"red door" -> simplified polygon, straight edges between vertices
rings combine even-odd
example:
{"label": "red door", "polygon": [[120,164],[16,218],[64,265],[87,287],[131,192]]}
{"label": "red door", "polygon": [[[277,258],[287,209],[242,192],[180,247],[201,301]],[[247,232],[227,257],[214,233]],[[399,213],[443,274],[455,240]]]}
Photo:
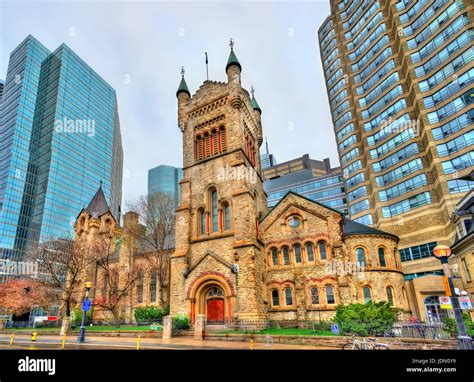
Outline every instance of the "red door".
{"label": "red door", "polygon": [[223,322],[224,320],[224,300],[222,299],[211,299],[207,301],[207,321],[212,323],[213,322]]}

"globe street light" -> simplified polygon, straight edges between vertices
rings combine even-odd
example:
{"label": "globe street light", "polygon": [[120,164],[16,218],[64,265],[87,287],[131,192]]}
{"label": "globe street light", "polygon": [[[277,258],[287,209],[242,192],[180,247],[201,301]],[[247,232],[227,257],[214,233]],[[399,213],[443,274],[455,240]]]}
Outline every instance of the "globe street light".
{"label": "globe street light", "polygon": [[89,281],[84,283],[85,291],[85,297],[84,299],[82,308],[83,312],[82,321],[78,338],[78,342],[82,344],[85,340],[85,326],[86,314],[89,309],[90,311],[90,305],[88,297],[89,296],[89,292],[93,285],[92,282]]}
{"label": "globe street light", "polygon": [[444,275],[447,278],[452,297],[451,298],[455,320],[457,328],[458,336],[458,342],[461,349],[472,350],[472,340],[467,334],[462,315],[462,310],[461,310],[458,298],[456,294],[450,270],[448,264],[448,260],[452,253],[451,248],[445,245],[437,245],[433,250],[434,256],[442,263]]}

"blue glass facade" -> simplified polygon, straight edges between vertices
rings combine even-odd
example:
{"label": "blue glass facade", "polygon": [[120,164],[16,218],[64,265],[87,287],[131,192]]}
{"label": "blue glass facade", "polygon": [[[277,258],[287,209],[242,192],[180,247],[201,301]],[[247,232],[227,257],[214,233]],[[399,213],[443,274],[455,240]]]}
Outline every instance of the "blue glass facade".
{"label": "blue glass facade", "polygon": [[161,165],[148,170],[148,195],[151,196],[158,193],[165,193],[173,197],[175,201],[176,207],[179,203],[179,183],[183,177],[183,173],[182,168],[178,168],[171,166],[165,165]]}
{"label": "blue glass facade", "polygon": [[20,257],[24,250],[38,243],[58,238],[71,237],[73,233],[73,224],[78,213],[90,200],[95,193],[101,180],[113,214],[118,221],[120,214],[123,153],[115,90],[109,85],[69,48],[63,44],[52,53],[29,35],[11,55],[3,99],[1,105],[1,134],[7,138],[1,143],[0,194],[0,245],[4,257]]}

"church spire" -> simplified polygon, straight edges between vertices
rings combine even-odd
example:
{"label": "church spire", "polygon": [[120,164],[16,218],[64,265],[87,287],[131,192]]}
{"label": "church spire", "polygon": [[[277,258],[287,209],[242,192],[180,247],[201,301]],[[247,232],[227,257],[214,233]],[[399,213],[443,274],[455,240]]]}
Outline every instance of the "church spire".
{"label": "church spire", "polygon": [[180,93],[187,93],[190,98],[191,96],[191,95],[188,87],[184,78],[185,71],[183,66],[181,69],[182,78],[177,91],[176,94],[177,98]]}
{"label": "church spire", "polygon": [[237,66],[239,69],[241,73],[242,69],[242,68],[240,63],[235,54],[233,49],[234,43],[233,39],[231,37],[229,45],[231,49],[229,57],[227,63],[226,68],[226,72],[228,71],[229,67],[233,66]]}
{"label": "church spire", "polygon": [[261,115],[262,112],[254,96],[255,90],[253,86],[251,88],[252,99],[251,97],[251,104],[254,110],[258,111]]}

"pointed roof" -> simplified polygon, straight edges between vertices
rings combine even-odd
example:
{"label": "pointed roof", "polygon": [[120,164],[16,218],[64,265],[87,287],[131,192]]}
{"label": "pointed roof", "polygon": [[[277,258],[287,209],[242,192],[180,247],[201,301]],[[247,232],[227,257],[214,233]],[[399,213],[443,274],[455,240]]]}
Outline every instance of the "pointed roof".
{"label": "pointed roof", "polygon": [[256,110],[260,112],[261,114],[262,112],[254,96],[252,96],[251,103],[252,106],[254,110]]}
{"label": "pointed roof", "polygon": [[226,67],[226,71],[230,66],[235,65],[239,67],[240,71],[242,71],[242,67],[233,50],[233,48],[231,48],[231,50],[227,63]]}
{"label": "pointed roof", "polygon": [[176,94],[177,97],[181,92],[184,92],[188,94],[188,96],[191,96],[189,89],[183,76],[182,78],[177,91]]}
{"label": "pointed roof", "polygon": [[184,77],[184,75],[185,71],[183,66],[181,69],[182,78],[179,85],[176,95],[177,96],[182,92],[183,92],[187,93],[190,98],[191,96],[190,92]]}
{"label": "pointed roof", "polygon": [[85,210],[88,214],[95,218],[97,218],[107,213],[111,213],[111,212],[102,188],[102,181],[98,190]]}

